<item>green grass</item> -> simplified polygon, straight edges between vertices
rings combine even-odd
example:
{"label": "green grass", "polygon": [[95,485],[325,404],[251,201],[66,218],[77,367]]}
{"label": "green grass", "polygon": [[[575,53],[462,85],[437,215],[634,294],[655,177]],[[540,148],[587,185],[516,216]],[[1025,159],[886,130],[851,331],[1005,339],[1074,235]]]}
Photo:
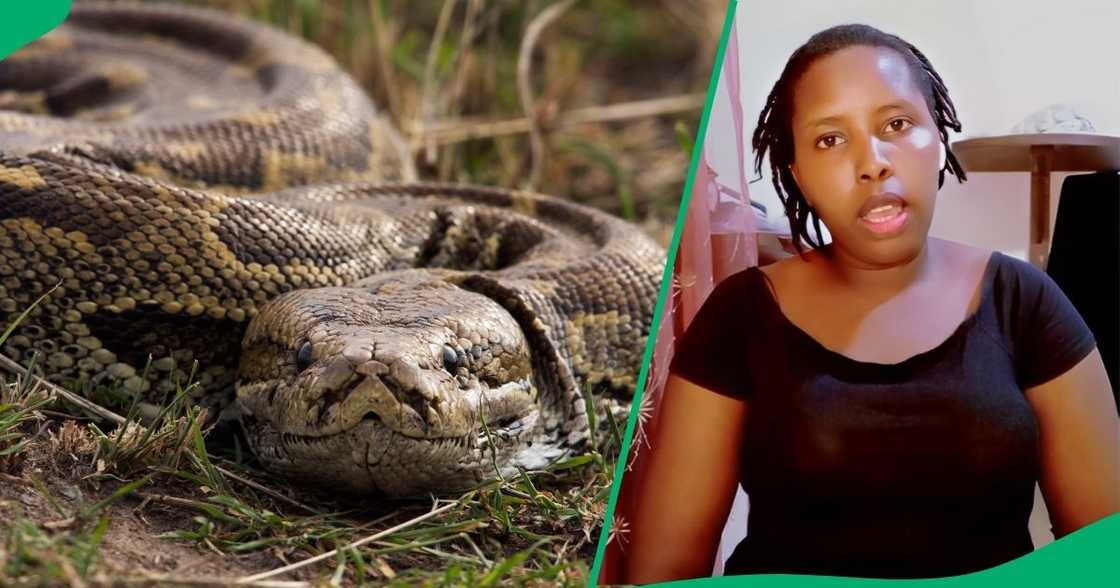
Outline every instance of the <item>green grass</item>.
{"label": "green grass", "polygon": [[[0,439],[23,438],[5,454],[32,453],[6,479],[42,498],[42,509],[28,513],[19,503],[0,492],[0,510],[10,511],[0,556],[0,585],[70,583],[75,580],[141,581],[145,576],[121,574],[119,560],[103,568],[99,548],[118,519],[158,509],[171,521],[172,529],[160,532],[153,528],[143,541],[157,545],[164,541],[195,546],[200,556],[219,559],[257,553],[269,565],[249,571],[261,572],[284,564],[270,554],[282,553],[285,561],[296,561],[346,546],[363,537],[413,518],[431,509],[430,500],[400,501],[354,510],[355,504],[335,501],[214,453],[202,440],[198,409],[190,407],[166,413],[161,422],[146,428],[134,421],[107,433],[92,424],[61,423],[34,413],[45,402],[40,398],[30,405],[13,404],[0,417]],[[599,446],[547,469],[494,481],[449,500],[455,505],[439,516],[405,528],[301,571],[297,577],[317,583],[454,586],[508,584],[583,585],[585,581],[592,545],[604,509],[612,462],[603,456],[617,450],[612,435],[605,436],[610,446]],[[68,425],[80,439],[63,448],[50,443]],[[77,467],[51,471],[51,462],[77,453]],[[272,491],[267,494],[241,484],[223,471],[254,480]],[[76,502],[60,496],[60,488],[79,486],[83,499]],[[303,509],[277,499],[273,494],[298,497]],[[33,421],[48,434],[28,435]],[[192,575],[179,573],[162,580],[188,580]]]}

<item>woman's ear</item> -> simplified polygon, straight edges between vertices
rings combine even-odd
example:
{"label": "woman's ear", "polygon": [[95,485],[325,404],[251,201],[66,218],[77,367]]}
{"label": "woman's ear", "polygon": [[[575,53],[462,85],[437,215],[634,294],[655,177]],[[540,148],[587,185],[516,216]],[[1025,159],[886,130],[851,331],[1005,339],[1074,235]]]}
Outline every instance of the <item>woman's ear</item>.
{"label": "woman's ear", "polygon": [[939,142],[939,159],[938,170],[942,170],[945,169],[947,158],[947,154],[946,147],[944,142]]}

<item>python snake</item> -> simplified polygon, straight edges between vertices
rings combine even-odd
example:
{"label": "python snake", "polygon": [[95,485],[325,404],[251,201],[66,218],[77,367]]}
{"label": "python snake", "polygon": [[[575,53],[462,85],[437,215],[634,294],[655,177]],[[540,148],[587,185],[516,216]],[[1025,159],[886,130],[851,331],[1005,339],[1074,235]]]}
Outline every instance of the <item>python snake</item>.
{"label": "python snake", "polygon": [[3,354],[25,363],[34,355],[52,381],[111,389],[156,408],[193,375],[195,401],[238,417],[253,450],[266,467],[293,478],[361,494],[400,496],[459,489],[569,454],[589,438],[589,407],[625,406],[633,391],[664,262],[664,252],[636,228],[603,212],[546,196],[497,188],[419,182],[399,135],[352,79],[320,49],[273,29],[206,10],[154,5],[79,3],[61,27],[0,63],[0,323],[7,324],[47,293],[3,345]]}

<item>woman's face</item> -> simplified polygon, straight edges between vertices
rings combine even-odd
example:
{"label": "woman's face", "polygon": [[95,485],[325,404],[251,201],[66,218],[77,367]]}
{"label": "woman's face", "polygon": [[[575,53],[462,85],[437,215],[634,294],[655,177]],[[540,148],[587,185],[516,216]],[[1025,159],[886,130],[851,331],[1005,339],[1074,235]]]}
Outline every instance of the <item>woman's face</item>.
{"label": "woman's face", "polygon": [[791,168],[800,189],[831,233],[834,247],[853,260],[876,268],[906,262],[916,257],[924,245],[933,214],[941,151],[937,127],[903,57],[890,48],[853,46],[815,60],[795,83],[793,98],[794,161]]}

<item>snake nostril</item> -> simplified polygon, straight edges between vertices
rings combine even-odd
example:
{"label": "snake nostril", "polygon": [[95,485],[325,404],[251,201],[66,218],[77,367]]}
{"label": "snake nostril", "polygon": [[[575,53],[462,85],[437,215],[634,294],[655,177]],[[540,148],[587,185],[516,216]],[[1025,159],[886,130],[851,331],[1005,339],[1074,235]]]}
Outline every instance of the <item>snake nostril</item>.
{"label": "snake nostril", "polygon": [[296,357],[296,366],[297,372],[302,372],[309,367],[313,359],[313,351],[311,341],[304,341],[297,352]]}

